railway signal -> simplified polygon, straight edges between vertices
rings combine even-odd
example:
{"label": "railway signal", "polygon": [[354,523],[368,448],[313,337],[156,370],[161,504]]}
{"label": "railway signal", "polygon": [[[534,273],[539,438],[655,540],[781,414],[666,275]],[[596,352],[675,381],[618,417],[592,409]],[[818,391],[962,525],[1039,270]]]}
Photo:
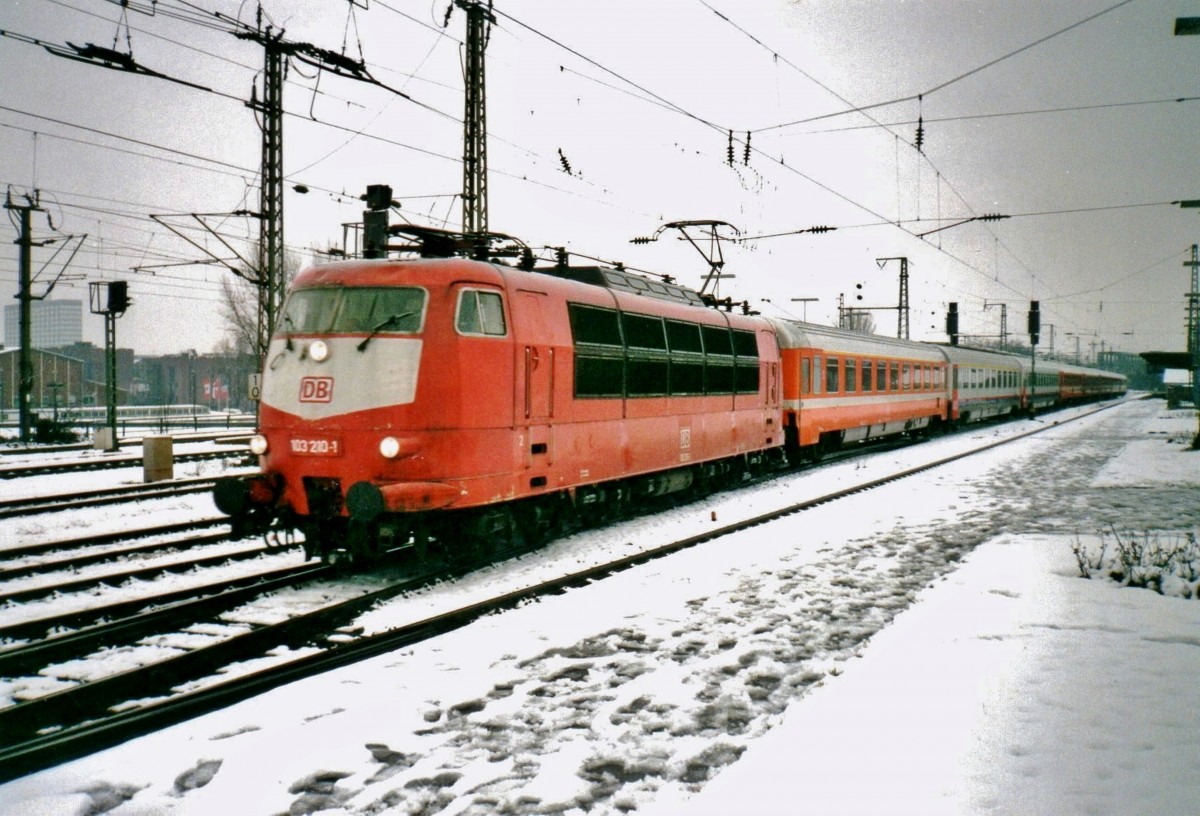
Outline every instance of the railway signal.
{"label": "railway signal", "polygon": [[90,311],[94,314],[103,314],[105,319],[106,381],[106,436],[102,438],[98,437],[96,447],[111,451],[118,450],[116,423],[116,350],[115,327],[116,319],[126,312],[131,303],[128,293],[128,285],[126,281],[90,282]]}

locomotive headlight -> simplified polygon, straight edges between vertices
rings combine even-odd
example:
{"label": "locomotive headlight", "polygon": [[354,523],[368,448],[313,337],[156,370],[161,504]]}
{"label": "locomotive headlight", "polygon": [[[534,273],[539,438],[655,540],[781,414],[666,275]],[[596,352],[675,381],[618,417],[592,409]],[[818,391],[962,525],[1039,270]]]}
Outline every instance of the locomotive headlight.
{"label": "locomotive headlight", "polygon": [[308,346],[308,353],[310,358],[317,362],[321,362],[328,358],[329,350],[327,344],[321,340],[315,340]]}
{"label": "locomotive headlight", "polygon": [[394,437],[389,436],[382,439],[379,445],[379,451],[384,458],[393,459],[399,454],[401,446],[399,440]]}
{"label": "locomotive headlight", "polygon": [[262,455],[268,450],[268,442],[265,436],[261,435],[253,435],[249,442],[249,447],[252,453],[256,455]]}

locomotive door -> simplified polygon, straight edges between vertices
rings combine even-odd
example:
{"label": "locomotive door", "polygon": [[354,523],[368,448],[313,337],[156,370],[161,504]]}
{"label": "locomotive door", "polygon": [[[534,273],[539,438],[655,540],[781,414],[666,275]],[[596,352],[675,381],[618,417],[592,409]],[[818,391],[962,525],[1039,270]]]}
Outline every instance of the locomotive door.
{"label": "locomotive door", "polygon": [[554,415],[555,354],[552,342],[553,333],[546,314],[545,296],[536,292],[518,291],[513,315],[515,328],[516,368],[520,375],[517,382],[516,413],[518,424],[538,425],[547,423]]}

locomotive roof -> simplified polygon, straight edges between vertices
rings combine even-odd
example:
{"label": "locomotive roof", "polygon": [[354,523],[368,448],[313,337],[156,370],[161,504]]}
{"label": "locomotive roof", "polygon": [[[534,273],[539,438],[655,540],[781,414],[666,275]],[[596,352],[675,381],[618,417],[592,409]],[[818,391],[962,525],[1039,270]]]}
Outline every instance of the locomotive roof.
{"label": "locomotive roof", "polygon": [[705,301],[698,292],[673,283],[656,281],[618,269],[597,267],[571,267],[567,266],[538,271],[558,277],[644,296],[696,306],[705,306]]}

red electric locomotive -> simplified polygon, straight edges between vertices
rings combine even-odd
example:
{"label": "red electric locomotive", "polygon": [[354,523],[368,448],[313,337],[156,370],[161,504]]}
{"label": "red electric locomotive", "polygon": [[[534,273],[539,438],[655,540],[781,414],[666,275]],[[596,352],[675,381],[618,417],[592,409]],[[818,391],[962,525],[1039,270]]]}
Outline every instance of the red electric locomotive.
{"label": "red electric locomotive", "polygon": [[219,483],[216,502],[242,528],[302,529],[307,553],[331,561],[407,544],[473,548],[481,542],[537,539],[577,518],[598,515],[641,498],[718,485],[781,451],[779,358],[772,327],[765,320],[706,307],[696,292],[612,269],[556,267],[550,274],[458,258],[345,262],[310,268],[295,278],[265,360],[259,432],[251,447],[260,457],[261,475]]}

